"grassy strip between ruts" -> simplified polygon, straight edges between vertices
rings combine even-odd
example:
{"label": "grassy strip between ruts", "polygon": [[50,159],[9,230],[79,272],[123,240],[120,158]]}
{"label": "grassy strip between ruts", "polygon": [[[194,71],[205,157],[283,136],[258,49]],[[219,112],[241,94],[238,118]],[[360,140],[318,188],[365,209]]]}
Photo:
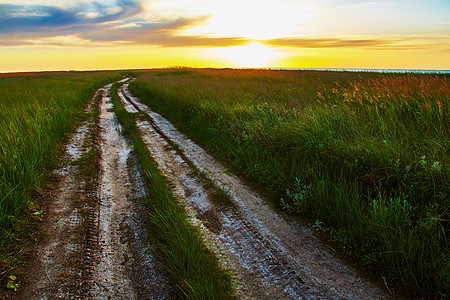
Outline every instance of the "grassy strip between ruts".
{"label": "grassy strip between ruts", "polygon": [[299,71],[170,69],[152,71],[141,75],[130,86],[131,91],[154,110],[164,115],[182,131],[216,157],[230,164],[235,170],[266,186],[281,206],[293,212],[319,220],[316,227],[331,230],[331,237],[347,251],[360,258],[362,264],[369,265],[378,273],[388,279],[390,287],[394,292],[407,289],[414,295],[429,296],[450,295],[450,270],[449,223],[450,203],[449,176],[450,116],[448,75],[434,76],[419,74],[391,74]]}
{"label": "grassy strip between ruts", "polygon": [[142,171],[145,175],[148,192],[147,201],[150,211],[149,215],[152,225],[150,229],[152,237],[156,240],[156,244],[151,246],[156,250],[172,281],[177,288],[177,296],[189,299],[232,299],[234,293],[231,282],[231,278],[219,265],[216,257],[203,245],[198,231],[189,224],[184,210],[180,207],[171,192],[163,176],[153,162],[151,155],[140,134],[135,121],[136,115],[127,112],[117,95],[117,83],[111,88],[111,95],[117,117],[123,128],[123,133],[131,139]]}

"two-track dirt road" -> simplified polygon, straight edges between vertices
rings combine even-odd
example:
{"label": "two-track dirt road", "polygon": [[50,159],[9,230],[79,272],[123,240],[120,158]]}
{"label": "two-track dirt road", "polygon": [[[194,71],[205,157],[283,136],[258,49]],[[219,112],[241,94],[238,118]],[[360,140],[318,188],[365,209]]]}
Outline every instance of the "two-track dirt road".
{"label": "two-track dirt road", "polygon": [[[102,299],[164,299],[168,297],[171,287],[147,244],[146,235],[145,205],[139,201],[146,191],[129,142],[120,133],[121,129],[115,116],[109,93],[111,84],[98,90],[88,110],[93,110],[98,102],[99,116],[82,124],[67,147],[67,165],[56,171],[58,179],[51,190],[53,202],[49,204],[45,223],[46,237],[37,247],[33,262],[28,269],[27,284],[16,298],[23,299],[79,299],[83,298]],[[312,234],[311,230],[286,219],[270,208],[261,197],[218,163],[201,148],[176,130],[173,125],[131,95],[125,82],[118,93],[128,112],[144,112],[148,116],[137,121],[140,132],[156,163],[170,184],[180,204],[186,209],[191,223],[201,229],[202,240],[215,254],[224,268],[231,272],[238,299],[381,299],[388,298],[384,291],[358,276],[356,272],[330,253],[328,249]],[[85,140],[90,138],[95,141],[93,146],[98,150],[97,175],[90,181],[80,175],[77,160],[88,151]],[[211,187],[206,186],[198,171],[208,175],[216,187],[228,190],[232,197],[231,203],[214,201]]]}

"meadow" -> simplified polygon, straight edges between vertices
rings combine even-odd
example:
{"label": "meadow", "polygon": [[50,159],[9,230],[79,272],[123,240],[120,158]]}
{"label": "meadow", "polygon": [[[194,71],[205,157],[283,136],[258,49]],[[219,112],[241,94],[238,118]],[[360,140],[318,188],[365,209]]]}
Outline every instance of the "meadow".
{"label": "meadow", "polygon": [[132,92],[153,109],[166,117],[182,131],[235,171],[261,187],[277,205],[302,219],[308,219],[317,230],[326,232],[335,243],[358,260],[360,265],[369,266],[379,278],[386,278],[393,293],[407,289],[407,294],[425,296],[450,296],[449,224],[450,194],[449,186],[450,112],[449,104],[450,88],[448,75],[360,73],[304,71],[179,69],[175,68],[142,73],[129,87]]}
{"label": "meadow", "polygon": [[87,104],[99,87],[120,78],[119,72],[64,72],[54,73],[19,74],[3,74],[0,78],[0,204],[0,255],[4,251],[6,239],[15,223],[21,219],[24,211],[32,205],[31,193],[38,191],[45,178],[47,170],[57,162],[59,147],[76,121],[81,109]]}

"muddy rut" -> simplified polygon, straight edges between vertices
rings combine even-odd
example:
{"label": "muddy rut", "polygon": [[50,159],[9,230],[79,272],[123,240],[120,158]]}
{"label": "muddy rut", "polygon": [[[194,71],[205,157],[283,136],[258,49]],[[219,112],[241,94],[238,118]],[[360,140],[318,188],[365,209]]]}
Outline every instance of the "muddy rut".
{"label": "muddy rut", "polygon": [[[93,111],[98,110],[98,116],[90,118],[82,123],[66,148],[63,167],[54,171],[55,182],[45,192],[52,202],[48,204],[44,226],[47,236],[28,255],[32,261],[25,269],[27,283],[14,298],[19,299],[169,299],[171,288],[164,272],[155,259],[147,238],[146,208],[142,200],[145,195],[144,183],[129,141],[121,135],[121,127],[116,118],[110,96],[111,84],[97,91],[86,112],[94,116]],[[388,297],[382,290],[358,276],[355,271],[336,258],[317,240],[309,229],[287,220],[270,208],[260,196],[227,171],[201,148],[182,134],[168,121],[145,105],[128,91],[128,83],[123,82],[117,93],[128,112],[142,112],[137,122],[140,132],[158,167],[167,179],[178,201],[186,210],[191,224],[200,228],[202,239],[218,258],[221,264],[232,276],[238,299],[384,299]],[[83,159],[90,151],[96,152],[95,175],[86,176],[81,173]],[[231,201],[217,201],[213,194],[220,189],[226,190],[231,196]],[[204,180],[205,173],[209,180],[209,184]]]}

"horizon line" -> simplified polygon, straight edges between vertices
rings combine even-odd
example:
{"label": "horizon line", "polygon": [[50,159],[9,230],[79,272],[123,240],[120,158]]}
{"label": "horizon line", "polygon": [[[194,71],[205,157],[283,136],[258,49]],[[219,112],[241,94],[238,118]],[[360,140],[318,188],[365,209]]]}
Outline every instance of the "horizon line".
{"label": "horizon line", "polygon": [[349,72],[352,72],[397,73],[419,73],[442,74],[450,74],[450,69],[420,69],[398,68],[328,68],[324,67],[310,68],[286,67],[203,67],[181,66],[168,66],[164,67],[138,68],[131,68],[127,69],[122,68],[114,69],[70,69],[48,70],[34,70],[12,71],[1,71],[0,74],[43,73],[48,73],[52,72],[56,73],[61,72],[79,72],[124,71],[146,71],[162,69],[214,69],[221,70],[225,69],[240,70],[289,70],[296,71],[294,70],[315,71]]}

